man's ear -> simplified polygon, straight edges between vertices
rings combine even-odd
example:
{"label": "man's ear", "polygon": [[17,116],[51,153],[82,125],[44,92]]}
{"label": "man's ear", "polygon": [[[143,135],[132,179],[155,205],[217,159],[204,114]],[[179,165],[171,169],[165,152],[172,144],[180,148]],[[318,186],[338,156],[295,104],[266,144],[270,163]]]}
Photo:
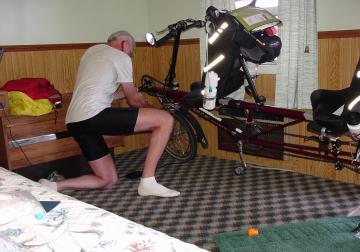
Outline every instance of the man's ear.
{"label": "man's ear", "polygon": [[123,51],[123,41],[121,41],[115,40],[111,42],[110,45],[112,47],[117,49],[121,51]]}
{"label": "man's ear", "polygon": [[131,48],[131,43],[129,41],[125,40],[121,42],[122,47],[123,51],[127,53],[130,52]]}
{"label": "man's ear", "polygon": [[124,52],[125,52],[126,48],[127,44],[126,46],[126,42],[124,39],[122,42],[121,40],[120,47],[121,51]]}

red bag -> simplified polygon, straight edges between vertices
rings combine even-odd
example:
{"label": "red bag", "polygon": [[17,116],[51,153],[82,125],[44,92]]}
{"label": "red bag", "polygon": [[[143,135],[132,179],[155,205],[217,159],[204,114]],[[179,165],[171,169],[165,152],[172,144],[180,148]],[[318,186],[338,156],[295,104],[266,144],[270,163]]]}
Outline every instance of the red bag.
{"label": "red bag", "polygon": [[54,104],[59,104],[62,100],[62,96],[59,91],[55,89],[53,85],[45,78],[24,78],[16,80],[11,80],[4,84],[4,86],[0,88],[0,90],[11,91],[18,91],[22,92],[26,94],[33,99],[47,99]]}

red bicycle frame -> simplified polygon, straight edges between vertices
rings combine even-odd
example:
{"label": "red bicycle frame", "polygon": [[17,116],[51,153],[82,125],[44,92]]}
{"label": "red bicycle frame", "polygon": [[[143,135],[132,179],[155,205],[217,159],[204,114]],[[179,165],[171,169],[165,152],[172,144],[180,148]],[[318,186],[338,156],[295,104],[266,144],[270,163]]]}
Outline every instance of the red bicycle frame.
{"label": "red bicycle frame", "polygon": [[[223,108],[229,108],[247,111],[246,122],[247,127],[251,127],[254,120],[254,112],[260,112],[280,116],[291,119],[293,121],[271,127],[254,134],[248,134],[239,128],[230,125],[223,122],[222,118],[219,117],[201,107],[191,107],[184,99],[188,92],[176,90],[172,90],[168,88],[151,87],[142,87],[143,91],[148,92],[155,96],[168,99],[174,104],[179,104],[183,107],[191,111],[198,116],[208,121],[238,140],[241,143],[249,143],[265,147],[284,151],[290,154],[298,155],[305,158],[309,158],[318,159],[324,161],[334,162],[337,169],[341,169],[345,164],[357,167],[360,165],[359,161],[352,158],[353,153],[349,151],[342,151],[340,147],[342,143],[337,137],[333,138],[328,138],[331,148],[325,148],[282,142],[278,142],[264,139],[260,136],[274,132],[305,121],[311,121],[312,114],[302,111],[275,107],[262,104],[253,103],[237,100],[230,100],[219,106]],[[242,159],[242,152],[240,154]]]}

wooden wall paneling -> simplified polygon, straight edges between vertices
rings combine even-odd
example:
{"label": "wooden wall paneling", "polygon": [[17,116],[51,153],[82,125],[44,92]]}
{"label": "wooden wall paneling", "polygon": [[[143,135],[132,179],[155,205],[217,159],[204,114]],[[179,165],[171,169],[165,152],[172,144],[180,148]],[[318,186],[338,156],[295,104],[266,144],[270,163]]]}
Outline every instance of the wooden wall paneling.
{"label": "wooden wall paneling", "polygon": [[57,50],[46,53],[50,57],[47,59],[43,59],[46,65],[46,69],[44,69],[43,75],[48,77],[59,91],[63,93],[68,93],[72,91],[74,86],[79,61],[73,57],[73,50]]}
{"label": "wooden wall paneling", "polygon": [[[72,91],[76,76],[78,66],[82,55],[86,49],[69,49],[57,50],[15,51],[5,52],[3,59],[0,65],[0,85],[3,85],[8,80],[26,77],[44,77],[49,79],[60,92],[67,93]],[[134,78],[136,83],[139,83],[143,74],[149,74],[161,80],[165,79],[170,62],[172,47],[170,44],[159,48],[154,48],[142,46],[137,48],[134,54]],[[199,44],[186,44],[180,46],[178,60],[177,75],[176,79],[180,82],[184,83],[183,85],[186,89],[189,83],[199,79],[200,64],[199,61]]]}
{"label": "wooden wall paneling", "polygon": [[65,50],[43,51],[33,51],[5,52],[3,59],[3,61],[0,66],[0,81],[2,85],[9,80],[27,77],[42,77],[46,78],[62,93],[72,92],[76,76],[77,69],[79,64],[80,58],[83,53],[84,49],[77,49],[75,50]]}
{"label": "wooden wall paneling", "polygon": [[170,64],[170,59],[172,51],[170,46],[165,45],[165,46],[160,47],[152,48],[151,53],[153,61],[152,64],[152,76],[157,79],[161,81],[164,81]]}
{"label": "wooden wall paneling", "polygon": [[60,53],[57,51],[50,51],[49,53],[48,51],[49,58],[45,59],[44,58],[45,63],[49,69],[48,70],[43,72],[43,75],[50,79],[51,81],[54,85],[60,92],[64,92],[63,84],[65,84],[63,80],[65,77],[64,64],[66,56],[65,54]]}
{"label": "wooden wall paneling", "polygon": [[180,46],[179,51],[178,62],[176,72],[176,78],[180,84],[182,90],[190,91],[190,87],[193,82],[201,80],[200,59],[200,53],[199,44],[188,44]]}
{"label": "wooden wall paneling", "polygon": [[0,60],[0,86],[1,86],[5,83],[8,78],[7,79],[8,70],[6,70],[7,66],[6,62],[5,61],[5,55],[4,57],[3,55],[2,60]]}
{"label": "wooden wall paneling", "polygon": [[340,71],[340,75],[342,79],[343,80],[349,82],[352,78],[354,69],[358,62],[358,60],[360,56],[360,38],[339,38],[340,48],[340,66],[343,71]]}
{"label": "wooden wall paneling", "polygon": [[78,53],[77,55],[75,50],[61,50],[63,51],[58,51],[58,57],[65,56],[61,66],[58,67],[63,70],[63,75],[60,81],[63,81],[58,83],[57,84],[57,85],[59,89],[63,89],[63,91],[61,92],[67,93],[72,92],[76,79],[77,72],[80,61],[80,59],[84,51],[83,49],[80,56]]}
{"label": "wooden wall paneling", "polygon": [[[265,96],[267,101],[273,103],[275,100],[275,91],[276,75],[272,74],[260,74],[256,79],[256,88],[258,92],[259,95],[261,95]],[[246,94],[245,97],[245,99],[249,99],[251,100],[252,98]]]}
{"label": "wooden wall paneling", "polygon": [[13,53],[5,52],[0,63],[0,81],[1,81],[0,85],[2,85],[7,81],[13,78],[10,77],[14,76],[14,73],[12,65],[12,54]]}
{"label": "wooden wall paneling", "polygon": [[318,57],[319,87],[326,89],[341,89],[349,86],[355,68],[357,63],[360,56],[360,37],[354,38],[345,38],[323,39],[318,39]]}
{"label": "wooden wall paneling", "polygon": [[319,87],[326,89],[338,89],[340,88],[338,72],[339,64],[339,60],[340,54],[339,56],[340,45],[338,41],[336,40],[331,41],[327,40],[319,40],[318,45],[318,69]]}
{"label": "wooden wall paneling", "polygon": [[[200,73],[199,46],[198,42],[194,44],[190,43],[188,44],[181,44],[179,48],[177,61],[176,74],[175,80],[179,83],[182,90],[190,90],[190,84],[201,79]],[[152,65],[152,72],[153,76],[161,81],[164,81],[167,75],[169,67],[171,62],[172,50],[172,44],[166,44],[165,46],[154,48],[152,48],[152,54],[151,56],[153,60]]]}
{"label": "wooden wall paneling", "polygon": [[134,80],[135,84],[138,85],[140,84],[141,78],[144,74],[151,75],[153,74],[153,63],[154,65],[153,55],[152,50],[153,52],[153,48],[147,47],[139,47],[135,49],[135,50],[133,58],[133,62]]}

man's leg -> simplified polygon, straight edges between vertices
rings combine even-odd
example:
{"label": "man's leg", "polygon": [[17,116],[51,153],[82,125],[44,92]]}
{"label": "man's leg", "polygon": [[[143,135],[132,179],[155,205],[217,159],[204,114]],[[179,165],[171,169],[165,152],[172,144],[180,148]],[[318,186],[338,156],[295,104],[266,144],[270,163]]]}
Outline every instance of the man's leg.
{"label": "man's leg", "polygon": [[147,155],[145,161],[144,168],[140,184],[138,190],[139,194],[144,196],[148,195],[152,195],[164,197],[172,197],[177,196],[181,193],[169,189],[157,183],[154,177],[156,168],[159,160],[166,146],[173,128],[174,120],[172,116],[167,111],[150,108],[140,108],[134,131],[135,132],[151,131]]}
{"label": "man's leg", "polygon": [[[79,177],[68,179],[63,180],[56,183],[56,189],[59,191],[70,189],[87,189],[106,188],[104,189],[111,188],[117,181],[117,175],[114,162],[112,158],[111,154],[107,154],[107,155],[98,159],[93,161],[89,161],[89,164],[95,175],[84,175]],[[55,184],[52,184],[51,186],[55,187]],[[49,182],[54,183],[56,182]]]}

